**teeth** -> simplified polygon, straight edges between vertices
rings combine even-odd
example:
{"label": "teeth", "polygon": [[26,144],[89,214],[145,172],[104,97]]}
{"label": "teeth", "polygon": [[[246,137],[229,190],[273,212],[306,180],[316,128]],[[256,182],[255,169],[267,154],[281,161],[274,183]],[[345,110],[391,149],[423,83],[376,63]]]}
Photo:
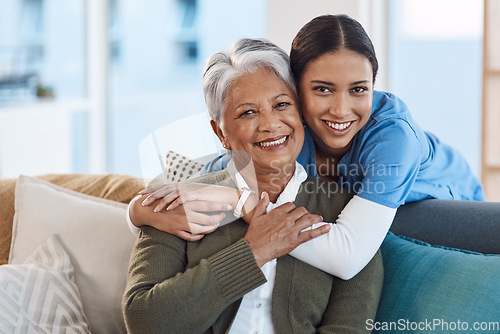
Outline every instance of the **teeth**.
{"label": "teeth", "polygon": [[262,147],[267,147],[279,145],[285,142],[288,137],[289,136],[286,136],[282,138],[274,141],[268,142],[262,142],[256,144]]}
{"label": "teeth", "polygon": [[352,122],[342,123],[336,123],[328,121],[326,121],[326,122],[328,126],[337,130],[343,130],[347,128],[351,125]]}

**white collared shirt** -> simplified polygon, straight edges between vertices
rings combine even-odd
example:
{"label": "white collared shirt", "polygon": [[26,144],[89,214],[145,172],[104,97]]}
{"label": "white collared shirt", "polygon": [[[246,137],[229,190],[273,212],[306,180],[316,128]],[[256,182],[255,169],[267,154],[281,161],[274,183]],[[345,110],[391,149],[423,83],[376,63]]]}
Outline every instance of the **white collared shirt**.
{"label": "white collared shirt", "polygon": [[[275,259],[263,265],[261,269],[267,280],[266,283],[246,294],[243,298],[240,307],[229,331],[230,334],[248,334],[275,333],[272,321],[272,293],[275,279],[277,259]],[[293,202],[297,195],[300,185],[306,180],[307,176],[306,172],[300,164],[296,163],[295,173],[275,203],[270,203],[267,208],[267,212],[287,202]],[[239,189],[248,188],[247,183],[236,169],[232,160],[228,165],[227,169]]]}

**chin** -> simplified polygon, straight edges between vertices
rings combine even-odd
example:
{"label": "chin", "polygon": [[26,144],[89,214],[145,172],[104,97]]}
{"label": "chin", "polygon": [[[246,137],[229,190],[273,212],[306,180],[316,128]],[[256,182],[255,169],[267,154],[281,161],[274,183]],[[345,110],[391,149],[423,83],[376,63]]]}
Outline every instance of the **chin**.
{"label": "chin", "polygon": [[295,160],[291,160],[287,159],[285,160],[279,159],[275,159],[270,162],[269,167],[270,167],[278,172],[283,173],[288,173],[295,168]]}

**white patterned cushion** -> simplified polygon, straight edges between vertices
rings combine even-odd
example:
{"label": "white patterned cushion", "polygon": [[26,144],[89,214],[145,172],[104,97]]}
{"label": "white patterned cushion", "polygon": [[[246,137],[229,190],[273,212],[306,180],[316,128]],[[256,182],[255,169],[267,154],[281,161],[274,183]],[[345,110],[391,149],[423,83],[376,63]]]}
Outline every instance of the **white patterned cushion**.
{"label": "white patterned cushion", "polygon": [[69,257],[56,237],[51,235],[22,265],[6,265],[0,266],[0,332],[5,333],[90,333],[89,325],[84,314],[79,292],[74,280],[74,270]]}
{"label": "white patterned cushion", "polygon": [[204,164],[183,155],[171,151],[167,151],[165,158],[166,165],[165,176],[165,180],[168,182],[181,182],[198,175]]}

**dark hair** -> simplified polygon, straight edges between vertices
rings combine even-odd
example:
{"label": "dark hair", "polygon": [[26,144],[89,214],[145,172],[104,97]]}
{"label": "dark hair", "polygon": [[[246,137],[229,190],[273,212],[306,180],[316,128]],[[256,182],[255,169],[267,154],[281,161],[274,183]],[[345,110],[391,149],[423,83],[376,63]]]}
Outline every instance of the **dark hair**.
{"label": "dark hair", "polygon": [[373,45],[367,33],[358,21],[346,15],[325,15],[316,17],[302,27],[295,37],[292,43],[290,55],[291,67],[296,83],[299,84],[302,76],[309,63],[317,59],[326,53],[339,51],[345,49],[354,51],[368,58],[372,66],[373,72],[373,82],[375,80],[378,69],[378,63]]}

